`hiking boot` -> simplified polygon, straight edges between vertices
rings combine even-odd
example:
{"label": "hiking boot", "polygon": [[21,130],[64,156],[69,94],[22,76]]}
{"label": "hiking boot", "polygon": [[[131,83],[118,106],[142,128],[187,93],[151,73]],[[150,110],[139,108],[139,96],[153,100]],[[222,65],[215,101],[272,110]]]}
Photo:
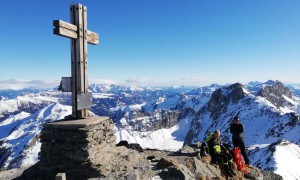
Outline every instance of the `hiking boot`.
{"label": "hiking boot", "polygon": [[229,171],[233,176],[237,175],[235,171],[230,168],[229,167]]}
{"label": "hiking boot", "polygon": [[234,167],[233,162],[229,162],[229,166],[228,164],[230,173],[234,175],[235,177],[236,173],[233,169]]}
{"label": "hiking boot", "polygon": [[223,168],[226,176],[233,177],[234,176],[230,171],[230,169],[227,163],[226,166],[224,163]]}
{"label": "hiking boot", "polygon": [[250,164],[246,164],[245,166],[249,168],[253,168],[254,167]]}

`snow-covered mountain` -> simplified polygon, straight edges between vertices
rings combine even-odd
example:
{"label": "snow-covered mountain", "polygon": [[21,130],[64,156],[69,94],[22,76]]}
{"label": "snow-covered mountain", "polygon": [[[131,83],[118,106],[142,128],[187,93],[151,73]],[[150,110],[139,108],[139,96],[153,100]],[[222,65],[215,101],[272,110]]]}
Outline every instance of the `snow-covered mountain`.
{"label": "snow-covered mountain", "polygon": [[0,100],[11,99],[13,99],[22,94],[33,93],[37,93],[42,90],[38,89],[25,88],[25,89],[16,90],[10,89],[0,89]]}
{"label": "snow-covered mountain", "polygon": [[293,94],[299,96],[300,98],[300,84],[290,84],[286,86],[291,90]]}
{"label": "snow-covered mountain", "polygon": [[71,106],[61,104],[67,104],[70,96],[64,96],[63,94],[56,92],[50,91],[48,92],[41,92],[34,94],[31,93],[27,94],[22,93],[22,95],[18,96],[14,99],[2,100],[0,103],[0,167],[4,169],[8,169],[23,166],[31,165],[37,162],[38,153],[41,145],[38,138],[40,132],[44,123],[50,122],[61,119],[68,115],[72,112]]}
{"label": "snow-covered mountain", "polygon": [[[264,83],[256,82],[251,82],[245,85],[239,83],[222,86],[214,84],[210,86],[197,88],[180,87],[140,88],[115,85],[93,84],[89,86],[89,91],[93,92],[93,106],[89,109],[97,115],[111,117],[115,123],[116,135],[118,140],[127,140],[132,143],[139,143],[143,147],[170,150],[179,150],[183,145],[203,140],[207,133],[216,129],[221,129],[224,142],[231,143],[231,136],[228,129],[233,117],[238,115],[245,126],[245,141],[249,148],[251,163],[261,168],[274,171],[286,178],[297,177],[299,178],[300,174],[293,170],[289,173],[283,173],[286,166],[282,166],[286,161],[280,157],[285,152],[294,158],[294,163],[299,163],[299,146],[300,122],[299,118],[300,108],[300,99],[296,88],[290,89],[278,81],[269,81]],[[70,93],[64,93],[53,90],[52,91],[24,92],[15,94],[9,98],[0,93],[0,119],[0,167],[4,169],[29,165],[37,161],[40,144],[38,136],[43,123],[49,122],[61,119],[65,116],[71,114],[71,106]]]}
{"label": "snow-covered mountain", "polygon": [[[30,165],[38,161],[37,160],[40,145],[38,137],[44,123],[55,121],[63,118],[71,113],[71,93],[66,93],[58,92],[55,90],[41,91],[26,89],[24,90],[4,90],[0,91],[0,105],[0,167],[3,169],[8,169],[17,167]],[[182,87],[158,88],[144,88],[128,87],[113,85],[94,85],[89,86],[89,90],[93,92],[93,107],[90,109],[98,115],[103,116],[119,117],[122,118],[125,112],[119,112],[129,108],[137,107],[141,104],[158,99],[159,97],[163,97],[181,92],[188,92],[189,88]],[[182,134],[181,141],[183,141],[186,133]],[[117,122],[121,119],[114,119]],[[171,125],[177,125],[177,122]],[[162,129],[160,127],[156,129]]]}
{"label": "snow-covered mountain", "polygon": [[[299,163],[299,147],[300,141],[298,136],[300,133],[299,102],[299,98],[291,93],[291,91],[278,81],[265,83],[244,85],[238,83],[220,88],[216,91],[214,91],[210,99],[201,109],[192,122],[191,128],[186,137],[185,144],[189,144],[198,141],[202,141],[209,132],[220,129],[222,133],[223,140],[231,145],[231,135],[229,131],[229,127],[233,117],[238,115],[245,128],[245,143],[250,147],[257,147],[250,151],[250,160],[252,164],[260,168],[275,171],[287,177],[287,174],[283,174],[281,158],[273,152],[267,152],[271,149],[281,149],[279,154],[282,155],[281,141],[287,140],[297,149],[292,152],[295,157],[291,163],[295,164]],[[290,174],[289,178],[295,177],[299,177],[299,173],[294,172]],[[263,154],[263,158],[257,154]],[[269,162],[273,160],[273,164]]]}
{"label": "snow-covered mountain", "polygon": [[299,122],[299,98],[295,96],[285,87],[280,82],[276,81],[273,85],[267,85],[263,84],[260,89],[253,91],[249,91],[246,87],[241,84],[237,83],[214,91],[209,101],[203,106],[198,115],[192,124],[195,130],[191,129],[186,139],[186,143],[191,143],[203,139],[208,132],[219,128],[229,138],[229,126],[234,116],[238,116],[244,124],[247,130],[245,137],[250,144],[259,143],[273,142],[277,140],[285,138],[295,143],[299,143],[299,138],[293,134],[300,131]]}
{"label": "snow-covered mountain", "polygon": [[275,173],[279,174],[285,179],[300,179],[299,171],[300,161],[299,162],[300,155],[300,151],[299,144],[297,145],[285,140],[280,140],[280,141],[270,144],[263,144],[251,146],[249,149],[250,151],[250,157],[255,160],[256,160],[256,165],[263,169],[275,172]]}

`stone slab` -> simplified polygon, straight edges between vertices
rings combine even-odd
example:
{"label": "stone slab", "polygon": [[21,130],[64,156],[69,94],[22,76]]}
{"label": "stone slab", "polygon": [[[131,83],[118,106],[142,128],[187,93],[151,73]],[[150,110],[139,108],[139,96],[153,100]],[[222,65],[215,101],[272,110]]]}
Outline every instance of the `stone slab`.
{"label": "stone slab", "polygon": [[86,119],[70,120],[63,120],[50,123],[44,124],[44,128],[48,128],[63,129],[74,129],[87,127],[87,126],[100,124],[105,121],[110,120],[110,118],[106,116],[94,116],[96,117],[84,118]]}

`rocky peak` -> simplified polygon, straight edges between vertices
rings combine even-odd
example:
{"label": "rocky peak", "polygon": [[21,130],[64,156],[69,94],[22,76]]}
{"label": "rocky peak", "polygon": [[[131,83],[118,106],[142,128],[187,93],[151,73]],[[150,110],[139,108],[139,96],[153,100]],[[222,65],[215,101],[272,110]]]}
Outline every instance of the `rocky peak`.
{"label": "rocky peak", "polygon": [[227,87],[221,88],[213,92],[211,98],[208,103],[208,112],[209,110],[212,114],[213,119],[217,119],[218,118],[220,114],[225,112],[227,108],[227,106],[230,102],[235,103],[236,103],[241,99],[246,96],[246,92],[243,85],[239,83],[235,83]]}
{"label": "rocky peak", "polygon": [[278,81],[269,80],[268,81],[263,84],[271,85],[273,85]]}
{"label": "rocky peak", "polygon": [[291,99],[292,99],[292,95],[291,91],[280,82],[278,81],[274,81],[276,82],[272,85],[270,85],[264,86],[260,92],[258,92],[258,96],[260,96],[265,98],[277,107],[282,107],[285,105],[286,101],[287,100],[283,97],[285,96]]}
{"label": "rocky peak", "polygon": [[245,89],[243,85],[239,83],[236,83],[228,87],[229,91],[230,89],[229,97],[233,103],[236,103],[241,99],[246,96],[247,93],[246,93],[244,89]]}

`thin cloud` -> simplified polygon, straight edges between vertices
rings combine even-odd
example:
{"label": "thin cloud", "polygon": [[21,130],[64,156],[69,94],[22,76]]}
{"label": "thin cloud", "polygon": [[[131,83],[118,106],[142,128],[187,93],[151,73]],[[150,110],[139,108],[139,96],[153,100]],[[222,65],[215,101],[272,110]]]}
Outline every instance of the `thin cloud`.
{"label": "thin cloud", "polygon": [[14,79],[10,79],[6,80],[0,79],[0,89],[15,89],[32,88],[36,88],[40,89],[49,88],[53,88],[59,85],[60,82],[57,80],[48,81],[40,80],[30,80]]}
{"label": "thin cloud", "polygon": [[[198,78],[185,78],[161,81],[154,80],[150,80],[145,78],[127,79],[122,81],[111,80],[107,79],[93,79],[89,81],[89,84],[103,84],[112,85],[110,84],[129,86],[133,85],[138,86],[156,87],[157,86],[178,86],[182,85],[193,86],[198,86],[203,85],[208,83],[207,79],[202,77]],[[40,89],[49,88],[54,88],[60,85],[60,80],[54,80],[50,81],[42,80],[34,80],[12,79],[8,79],[6,80],[0,79],[0,89],[13,89],[34,88]]]}
{"label": "thin cloud", "polygon": [[200,83],[205,82],[208,80],[205,78],[199,77],[201,78],[183,78],[179,79],[179,82],[188,83],[197,83],[202,82]]}
{"label": "thin cloud", "polygon": [[127,83],[136,83],[137,84],[144,83],[148,82],[148,80],[144,78],[140,78],[136,79],[128,79],[124,81]]}
{"label": "thin cloud", "polygon": [[121,84],[117,81],[105,79],[93,79],[89,81],[89,84],[108,84],[106,85],[115,84]]}

